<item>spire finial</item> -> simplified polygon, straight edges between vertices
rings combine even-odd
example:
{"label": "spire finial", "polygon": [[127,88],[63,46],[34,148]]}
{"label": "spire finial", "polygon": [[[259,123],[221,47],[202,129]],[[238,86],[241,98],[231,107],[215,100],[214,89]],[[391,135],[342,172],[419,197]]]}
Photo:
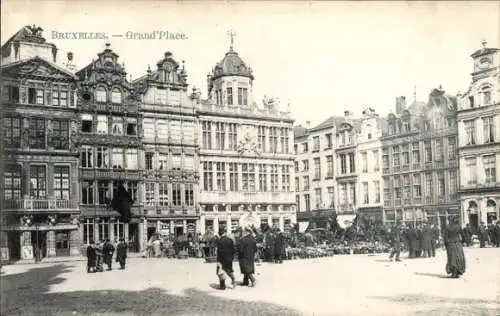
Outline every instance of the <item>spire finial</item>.
{"label": "spire finial", "polygon": [[109,43],[111,42],[106,42],[105,47],[106,45],[106,49],[109,49],[111,44]]}
{"label": "spire finial", "polygon": [[487,43],[486,39],[483,39],[481,43],[482,43],[483,49],[486,49]]}
{"label": "spire finial", "polygon": [[236,35],[236,34],[233,30],[229,30],[231,31],[228,31],[228,35],[230,38],[230,51],[233,51],[234,42],[234,38]]}

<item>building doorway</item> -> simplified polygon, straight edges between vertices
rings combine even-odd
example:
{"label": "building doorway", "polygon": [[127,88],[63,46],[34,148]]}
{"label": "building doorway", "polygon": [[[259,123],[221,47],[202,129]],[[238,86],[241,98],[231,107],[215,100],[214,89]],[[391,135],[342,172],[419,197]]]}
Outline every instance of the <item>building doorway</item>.
{"label": "building doorway", "polygon": [[470,227],[471,227],[473,231],[478,231],[479,227],[478,204],[474,201],[470,201],[468,207],[468,216]]}
{"label": "building doorway", "polygon": [[487,203],[486,208],[487,220],[487,224],[494,224],[496,223],[498,218],[497,211],[497,206],[495,201],[493,200],[488,200]]}
{"label": "building doorway", "polygon": [[57,231],[56,233],[55,248],[56,252],[56,256],[69,256],[70,254],[70,232],[68,231]]}
{"label": "building doorway", "polygon": [[21,258],[21,233],[17,231],[10,231],[6,234],[8,234],[8,242],[9,256],[9,260],[20,260]]}
{"label": "building doorway", "polygon": [[36,260],[40,261],[47,256],[46,237],[46,232],[44,231],[36,230],[31,232],[31,243],[33,247],[33,254]]}
{"label": "building doorway", "polygon": [[184,235],[184,231],[183,227],[175,227],[174,231],[175,237],[178,237]]}

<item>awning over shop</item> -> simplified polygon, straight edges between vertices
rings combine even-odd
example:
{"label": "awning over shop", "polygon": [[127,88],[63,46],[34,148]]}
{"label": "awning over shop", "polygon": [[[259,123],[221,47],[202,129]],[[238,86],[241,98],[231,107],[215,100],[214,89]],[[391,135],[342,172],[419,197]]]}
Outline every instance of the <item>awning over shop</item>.
{"label": "awning over shop", "polygon": [[344,229],[352,225],[356,216],[355,214],[351,214],[347,215],[337,215],[337,222],[340,227]]}
{"label": "awning over shop", "polygon": [[309,225],[309,222],[300,222],[298,223],[299,225],[299,233],[304,233],[307,229]]}

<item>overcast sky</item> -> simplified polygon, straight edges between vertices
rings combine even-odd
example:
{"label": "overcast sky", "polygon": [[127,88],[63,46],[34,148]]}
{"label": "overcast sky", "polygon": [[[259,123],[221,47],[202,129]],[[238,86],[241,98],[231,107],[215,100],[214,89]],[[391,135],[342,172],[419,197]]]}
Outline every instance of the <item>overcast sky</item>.
{"label": "overcast sky", "polygon": [[52,40],[51,32],[104,32],[110,35],[128,32],[150,32],[154,31],[185,32],[187,40],[128,40],[124,38],[110,38],[111,47],[125,64],[127,72],[135,78],[144,74],[149,63],[153,69],[166,51],[171,51],[177,60],[186,60],[189,84],[199,87],[206,96],[206,75],[229,49],[228,30],[233,29],[236,33],[234,48],[247,64],[253,68],[255,77],[254,87],[255,99],[260,101],[264,95],[279,97],[284,107],[290,99],[292,112],[297,124],[307,121],[317,124],[330,115],[341,115],[348,108],[358,116],[368,105],[383,115],[393,109],[397,95],[405,95],[411,102],[415,85],[418,100],[427,101],[429,90],[440,85],[451,94],[467,90],[473,65],[470,56],[486,38],[489,47],[500,47],[500,6],[497,1],[481,2],[365,2],[361,3],[323,2],[228,2],[94,1],[37,1],[3,0],[1,27],[2,44],[22,26],[29,24],[41,26],[48,41],[56,44],[59,49],[58,63],[65,62],[67,52],[74,52],[74,62],[82,68],[104,49],[106,40]]}

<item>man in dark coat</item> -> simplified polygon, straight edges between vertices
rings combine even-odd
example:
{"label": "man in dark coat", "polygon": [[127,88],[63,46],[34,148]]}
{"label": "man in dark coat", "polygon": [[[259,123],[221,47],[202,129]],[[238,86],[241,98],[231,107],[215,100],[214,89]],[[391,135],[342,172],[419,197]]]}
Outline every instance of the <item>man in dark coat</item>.
{"label": "man in dark coat", "polygon": [[285,251],[284,246],[285,248],[284,241],[284,237],[281,231],[278,229],[276,232],[275,236],[274,249],[274,263],[283,263],[283,254]]}
{"label": "man in dark coat", "polygon": [[431,227],[429,223],[426,223],[423,228],[422,231],[422,244],[423,256],[428,258],[432,256],[432,246],[433,232]]}
{"label": "man in dark coat", "polygon": [[417,240],[417,232],[413,225],[413,224],[410,223],[407,232],[407,236],[409,251],[409,258],[415,258],[416,254]]}
{"label": "man in dark coat", "polygon": [[119,243],[116,248],[116,260],[120,265],[120,269],[125,269],[127,254],[127,244],[126,244],[124,239],[122,238],[121,238]]}
{"label": "man in dark coat", "polygon": [[462,239],[465,245],[469,247],[472,243],[472,231],[469,224],[466,224],[466,226],[463,230],[462,228]]}
{"label": "man in dark coat", "polygon": [[395,254],[395,261],[399,262],[400,260],[401,242],[402,237],[401,234],[401,227],[399,222],[397,222],[393,227],[391,230],[391,237],[392,245],[393,249],[389,257],[390,260],[393,260]]}
{"label": "man in dark coat", "polygon": [[417,258],[420,258],[422,255],[422,249],[423,251],[422,244],[422,238],[423,240],[422,231],[422,225],[420,224],[419,223],[416,227],[416,234],[417,238],[416,239],[415,254]]}
{"label": "man in dark coat", "polygon": [[432,228],[432,236],[431,245],[432,257],[435,257],[436,251],[436,250],[439,246],[440,235],[440,231],[438,225],[436,224],[434,224]]}
{"label": "man in dark coat", "polygon": [[92,240],[91,240],[86,252],[87,256],[87,272],[89,273],[95,271],[96,263],[96,255],[95,242]]}
{"label": "man in dark coat", "polygon": [[108,267],[108,271],[111,270],[112,270],[112,260],[115,249],[115,247],[111,244],[109,239],[106,239],[103,246],[103,258],[104,262]]}
{"label": "man in dark coat", "polygon": [[113,198],[111,202],[111,207],[120,213],[122,217],[122,221],[126,223],[130,222],[131,216],[131,205],[133,204],[133,200],[131,196],[122,183],[120,183],[117,189],[114,193]]}
{"label": "man in dark coat", "polygon": [[248,281],[252,281],[252,286],[256,286],[256,280],[254,275],[255,271],[254,260],[255,262],[255,254],[257,250],[257,244],[255,239],[252,234],[251,230],[246,227],[244,232],[245,236],[240,239],[238,247],[238,256],[241,273],[242,273],[244,277],[242,285],[246,286],[250,285]]}
{"label": "man in dark coat", "polygon": [[[217,242],[217,262],[222,270],[231,278],[233,289],[234,289],[236,284],[234,275],[233,270],[233,261],[235,250],[234,242],[231,238],[227,236],[226,229],[224,228],[219,232],[221,236]],[[222,273],[218,273],[219,277],[220,289],[225,291],[226,287],[224,277]]]}
{"label": "man in dark coat", "polygon": [[489,233],[488,229],[485,225],[484,222],[482,222],[479,228],[479,234],[480,248],[485,248],[485,247],[489,240]]}
{"label": "man in dark coat", "polygon": [[494,247],[500,247],[500,221],[497,221],[496,224],[493,229],[492,239],[492,243]]}

